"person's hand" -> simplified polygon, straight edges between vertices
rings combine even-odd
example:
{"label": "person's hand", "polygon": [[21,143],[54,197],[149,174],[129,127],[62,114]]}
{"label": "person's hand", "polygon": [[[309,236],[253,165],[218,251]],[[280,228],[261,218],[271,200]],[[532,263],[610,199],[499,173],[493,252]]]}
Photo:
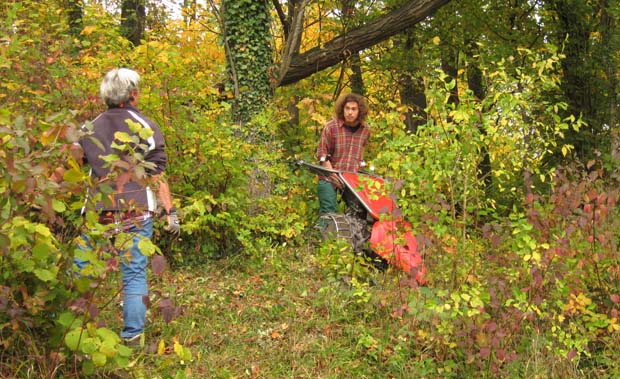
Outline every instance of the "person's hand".
{"label": "person's hand", "polygon": [[164,226],[164,230],[175,235],[181,234],[180,233],[180,224],[177,213],[175,208],[174,207],[170,209],[170,211],[166,216],[167,226]]}
{"label": "person's hand", "polygon": [[339,174],[333,173],[327,179],[339,189],[342,189],[344,186],[344,184],[338,175]]}

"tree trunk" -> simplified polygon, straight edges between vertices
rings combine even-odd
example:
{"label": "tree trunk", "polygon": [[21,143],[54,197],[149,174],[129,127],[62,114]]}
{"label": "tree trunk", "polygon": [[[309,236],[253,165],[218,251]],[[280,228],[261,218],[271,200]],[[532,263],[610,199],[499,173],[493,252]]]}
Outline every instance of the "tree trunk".
{"label": "tree trunk", "polygon": [[413,0],[408,2],[402,7],[363,26],[350,30],[346,34],[336,37],[322,46],[314,48],[301,54],[293,55],[288,69],[279,82],[275,82],[277,87],[294,83],[324,69],[335,65],[351,56],[352,53],[370,47],[399,33],[434,13],[440,7],[446,4],[451,0]]}
{"label": "tree trunk", "polygon": [[[348,64],[351,69],[351,73],[349,76],[350,87],[352,92],[362,95],[365,95],[364,83],[363,80],[360,53],[359,51],[354,51],[348,59],[342,65]],[[341,0],[341,13],[342,15],[341,20],[343,27],[343,34],[346,35],[351,28],[351,22],[348,21],[355,21],[356,1],[354,0]],[[347,66],[343,66],[344,69]]]}
{"label": "tree trunk", "polygon": [[582,115],[587,125],[578,131],[570,129],[566,131],[566,142],[573,144],[577,156],[584,162],[595,157],[598,151],[606,151],[609,147],[610,139],[608,134],[617,124],[618,101],[617,60],[615,55],[620,47],[620,40],[618,30],[618,17],[612,6],[605,0],[593,2],[582,0],[557,0],[546,2],[551,10],[555,12],[558,26],[555,43],[565,45],[564,51],[567,56],[562,61],[563,76],[562,88],[569,105],[568,114]]}
{"label": "tree trunk", "polygon": [[235,97],[232,103],[233,118],[236,123],[243,124],[249,121],[251,117],[261,111],[266,103],[272,97],[268,72],[272,62],[271,58],[272,54],[270,43],[270,9],[267,0],[224,0],[222,6],[224,37],[228,70]]}
{"label": "tree trunk", "polygon": [[121,7],[121,34],[136,46],[140,44],[142,39],[144,38],[144,34],[146,19],[145,0],[123,0]]}
{"label": "tree trunk", "polygon": [[79,37],[82,30],[83,24],[82,18],[83,19],[82,0],[66,0],[66,7],[69,19],[70,32],[73,37]]}
{"label": "tree trunk", "polygon": [[350,65],[352,72],[350,76],[350,83],[351,91],[358,94],[365,96],[365,90],[362,72],[361,65],[360,52],[354,52],[349,60]]}
{"label": "tree trunk", "polygon": [[[422,80],[416,73],[416,68],[409,64],[405,64],[399,71],[398,82],[400,98],[401,103],[407,106],[408,109],[405,114],[405,124],[408,131],[414,134],[417,133],[418,126],[425,123],[427,116],[425,110],[427,105]],[[410,30],[402,34],[402,39],[395,39],[395,48],[402,50],[408,61],[413,62],[422,58],[415,55],[413,35]]]}

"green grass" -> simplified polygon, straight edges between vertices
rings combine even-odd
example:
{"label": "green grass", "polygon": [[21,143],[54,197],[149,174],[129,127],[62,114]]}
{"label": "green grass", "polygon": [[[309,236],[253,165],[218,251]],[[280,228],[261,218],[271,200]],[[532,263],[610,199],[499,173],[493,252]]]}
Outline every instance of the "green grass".
{"label": "green grass", "polygon": [[[106,378],[267,378],[315,379],[374,378],[558,378],[608,378],[611,371],[606,367],[588,369],[587,374],[577,368],[578,361],[570,362],[546,349],[535,336],[529,337],[524,323],[519,359],[504,366],[499,374],[477,365],[479,356],[465,356],[466,347],[449,345],[466,341],[458,329],[449,334],[442,330],[438,313],[426,309],[438,290],[429,286],[423,290],[410,287],[401,273],[390,270],[382,272],[362,268],[361,263],[345,257],[337,243],[295,249],[278,248],[266,257],[235,256],[211,261],[205,264],[169,269],[162,277],[152,278],[152,293],[170,297],[179,309],[173,321],[165,324],[155,301],[150,309],[146,348],[135,355],[129,369],[99,375]],[[360,273],[356,279],[350,276],[351,271]],[[617,354],[607,351],[610,359]]]}
{"label": "green grass", "polygon": [[[235,257],[214,261],[199,267],[188,267],[171,270],[154,285],[155,289],[168,292],[182,312],[172,323],[166,325],[154,309],[150,312],[153,320],[147,332],[151,353],[140,354],[135,361],[135,372],[145,371],[148,378],[190,377],[200,378],[405,378],[417,371],[417,366],[426,364],[424,358],[412,356],[410,352],[391,348],[397,335],[401,339],[395,345],[407,345],[401,330],[408,322],[392,314],[401,307],[402,290],[394,291],[394,273],[369,273],[375,284],[354,286],[348,277],[336,279],[332,270],[317,259],[314,251],[309,247],[298,251],[282,250],[279,254],[265,259]],[[172,348],[175,340],[191,352],[191,359],[182,361]]]}

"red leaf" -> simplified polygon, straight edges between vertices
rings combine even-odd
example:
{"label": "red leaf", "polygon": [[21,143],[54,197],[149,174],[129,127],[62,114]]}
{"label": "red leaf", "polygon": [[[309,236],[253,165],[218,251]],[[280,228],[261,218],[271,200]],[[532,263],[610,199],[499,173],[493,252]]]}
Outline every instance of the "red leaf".
{"label": "red leaf", "polygon": [[142,301],[144,305],[145,305],[147,309],[150,308],[150,303],[151,305],[150,299],[148,295],[143,295],[142,297]]}
{"label": "red leaf", "polygon": [[610,297],[611,301],[615,304],[618,304],[616,303],[620,302],[620,295],[616,294],[612,294]]}
{"label": "red leaf", "polygon": [[114,271],[118,269],[118,260],[115,258],[110,258],[106,263],[106,271]]}
{"label": "red leaf", "polygon": [[172,303],[170,299],[162,299],[159,304],[159,306],[161,310],[163,318],[166,323],[170,323],[173,319],[175,314],[175,308]]}
{"label": "red leaf", "polygon": [[490,332],[494,332],[497,328],[497,324],[495,322],[491,321],[486,326],[486,331]]}
{"label": "red leaf", "polygon": [[489,357],[490,353],[490,349],[487,347],[482,347],[479,352],[480,356],[482,359],[486,359]]}
{"label": "red leaf", "polygon": [[89,314],[91,318],[96,319],[100,313],[99,310],[98,306],[94,304],[90,304],[89,307]]}
{"label": "red leaf", "polygon": [[166,261],[165,257],[160,255],[154,255],[152,258],[152,270],[154,275],[158,276],[162,274],[165,271],[167,262]]}

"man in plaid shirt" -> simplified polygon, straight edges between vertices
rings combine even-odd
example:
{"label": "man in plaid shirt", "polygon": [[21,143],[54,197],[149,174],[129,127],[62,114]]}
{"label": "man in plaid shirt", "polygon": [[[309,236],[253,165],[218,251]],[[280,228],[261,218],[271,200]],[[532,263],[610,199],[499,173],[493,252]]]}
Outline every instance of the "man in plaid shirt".
{"label": "man in plaid shirt", "polygon": [[[363,158],[364,150],[370,138],[370,127],[365,121],[368,114],[368,107],[364,97],[353,92],[340,96],[335,105],[335,118],[326,124],[321,135],[317,152],[317,157],[321,165],[327,168],[348,172],[356,172],[366,165]],[[335,173],[327,177],[319,177],[318,194],[320,204],[319,215],[330,213],[335,213],[337,210],[336,189],[343,189],[343,184]],[[348,198],[344,197],[345,202],[349,204]]]}

